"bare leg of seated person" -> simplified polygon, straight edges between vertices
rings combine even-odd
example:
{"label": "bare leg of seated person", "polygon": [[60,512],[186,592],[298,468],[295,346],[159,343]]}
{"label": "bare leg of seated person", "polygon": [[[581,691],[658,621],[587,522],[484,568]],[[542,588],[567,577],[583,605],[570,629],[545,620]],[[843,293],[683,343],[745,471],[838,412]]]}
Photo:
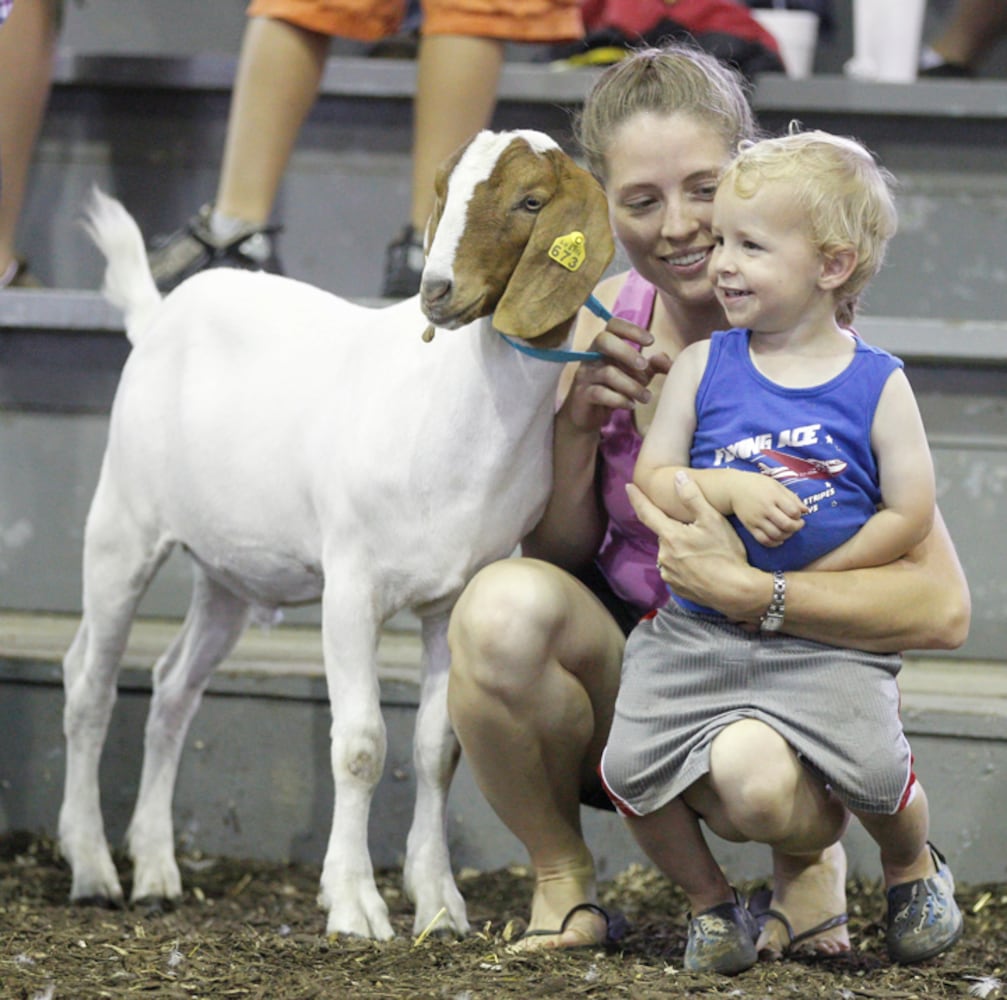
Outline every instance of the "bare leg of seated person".
{"label": "bare leg of seated person", "polygon": [[[761,956],[776,959],[794,948],[826,955],[849,951],[850,945],[846,923],[828,924],[845,913],[846,855],[839,840],[850,818],[842,804],[800,763],[790,746],[772,728],[756,720],[745,720],[726,727],[711,744],[711,772],[688,789],[683,797],[717,834],[730,841],[766,843],[773,848],[774,888],[767,907],[785,919],[764,918],[758,946]],[[826,929],[802,938],[819,925]]]}
{"label": "bare leg of seated person", "polygon": [[596,901],[595,864],[581,832],[579,795],[582,784],[591,781],[610,726],[624,642],[621,632],[594,596],[579,582],[553,565],[529,559],[511,559],[487,567],[470,584],[456,606],[449,635],[453,663],[448,696],[452,722],[480,788],[496,813],[527,849],[536,879],[527,934],[517,946],[526,949],[584,947],[604,943],[607,923],[601,913],[575,907]]}
{"label": "bare leg of seated person", "polygon": [[9,286],[31,287],[41,284],[17,258],[15,243],[29,181],[37,137],[42,124],[50,89],[53,55],[57,36],[56,7],[52,0],[18,0],[0,32],[0,162],[0,289]]}

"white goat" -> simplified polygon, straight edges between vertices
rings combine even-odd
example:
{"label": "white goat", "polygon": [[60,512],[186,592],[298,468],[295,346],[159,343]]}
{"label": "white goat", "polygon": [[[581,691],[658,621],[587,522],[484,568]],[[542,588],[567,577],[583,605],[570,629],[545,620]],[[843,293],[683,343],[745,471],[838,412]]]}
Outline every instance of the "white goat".
{"label": "white goat", "polygon": [[[230,269],[201,273],[161,300],[151,279],[140,231],[120,203],[96,191],[89,212],[89,231],[108,259],[104,293],[124,311],[132,348],[111,410],[108,445],[84,534],[82,623],[64,661],[66,782],[59,822],[60,847],[73,869],[72,900],[119,903],[123,895],[103,831],[98,782],[99,760],[115,696],[119,662],[139,598],[173,545],[184,545],[195,567],[192,602],[179,636],[155,666],[139,794],[126,839],[134,867],[132,899],[176,899],[182,884],[174,856],[171,802],[184,737],[211,672],[236,644],[252,609],[321,599],[324,661],[332,714],[331,753],[336,801],[319,894],[329,931],[387,940],[394,932],[376,886],[367,844],[368,813],[387,750],[375,663],[379,629],[388,616],[408,606],[422,619],[424,669],[414,744],[417,796],[403,873],[419,932],[445,910],[440,930],[467,931],[466,909],[452,877],[446,839],[446,797],[459,752],[446,711],[448,613],[464,585],[481,566],[508,555],[541,513],[549,489],[553,399],[561,366],[519,354],[498,332],[559,342],[613,254],[604,196],[593,179],[540,132],[481,133],[440,171],[421,296],[381,309],[367,309],[294,280]],[[423,343],[426,322],[454,331]],[[572,243],[573,256],[570,270],[558,262]]]}

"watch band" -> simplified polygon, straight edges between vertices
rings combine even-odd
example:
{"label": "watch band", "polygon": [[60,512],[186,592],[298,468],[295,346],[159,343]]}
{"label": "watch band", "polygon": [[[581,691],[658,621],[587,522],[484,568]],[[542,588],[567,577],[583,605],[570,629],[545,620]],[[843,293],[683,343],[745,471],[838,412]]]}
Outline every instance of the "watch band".
{"label": "watch band", "polygon": [[785,613],[786,581],[784,573],[776,570],[773,574],[773,590],[771,600],[766,612],[760,620],[760,627],[762,631],[774,632],[780,630],[783,624]]}

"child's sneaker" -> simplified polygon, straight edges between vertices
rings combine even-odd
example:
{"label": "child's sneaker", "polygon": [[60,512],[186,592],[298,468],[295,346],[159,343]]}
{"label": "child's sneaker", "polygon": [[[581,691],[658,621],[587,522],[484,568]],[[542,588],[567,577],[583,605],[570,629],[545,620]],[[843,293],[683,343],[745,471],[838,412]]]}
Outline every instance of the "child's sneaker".
{"label": "child's sneaker", "polygon": [[963,929],[963,918],[954,897],[954,879],[945,859],[933,846],[929,846],[937,870],[935,875],[894,886],[887,891],[888,906],[887,947],[890,958],[899,964],[910,964],[931,958],[951,947],[961,936]]}
{"label": "child's sneaker", "polygon": [[725,975],[735,975],[755,965],[758,958],[755,943],[759,932],[757,923],[734,889],[735,901],[720,904],[690,918],[687,943],[684,959],[684,968],[691,972],[713,972]]}
{"label": "child's sneaker", "polygon": [[246,227],[225,239],[216,236],[209,225],[213,206],[206,205],[182,228],[154,245],[148,252],[148,259],[155,282],[160,291],[168,292],[189,277],[207,268],[220,267],[234,267],[250,270],[262,270],[274,273],[283,273],[272,238],[280,227]]}

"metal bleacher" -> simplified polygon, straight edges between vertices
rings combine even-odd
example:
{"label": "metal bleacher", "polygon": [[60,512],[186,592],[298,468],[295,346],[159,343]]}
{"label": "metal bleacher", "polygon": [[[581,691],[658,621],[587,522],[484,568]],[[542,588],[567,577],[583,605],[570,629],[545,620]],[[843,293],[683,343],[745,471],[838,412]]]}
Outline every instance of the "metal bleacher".
{"label": "metal bleacher", "polygon": [[[82,7],[69,4],[54,86],[23,219],[23,250],[49,290],[0,293],[0,832],[21,826],[54,832],[62,778],[59,663],[78,611],[81,532],[102,453],[109,405],[127,349],[119,318],[97,295],[101,262],[75,223],[90,186],[96,183],[122,199],[148,235],[173,230],[214,193],[244,8],[242,2],[90,0]],[[766,76],[752,97],[762,125],[776,130],[792,120],[861,137],[899,178],[901,227],[885,269],[871,289],[859,331],[903,357],[921,405],[936,463],[940,503],[969,577],[974,606],[972,633],[962,649],[943,655],[909,654],[903,676],[904,716],[934,811],[934,835],[965,881],[1002,880],[1007,872],[1000,847],[1007,760],[1007,538],[999,521],[1007,490],[1007,263],[1007,82],[999,78],[902,86],[850,82],[838,72],[849,33],[842,25],[820,54],[815,77],[802,81]],[[190,737],[176,799],[179,836],[207,851],[295,859],[320,858],[328,825],[328,716],[317,645],[317,611],[307,608],[268,634],[253,630],[211,686]],[[373,59],[338,45],[285,179],[275,215],[285,226],[280,247],[287,273],[349,297],[376,296],[385,245],[407,217],[413,63]],[[102,767],[110,835],[123,832],[136,781],[149,669],[174,621],[185,611],[188,581],[183,560],[171,560],[149,594],[127,658],[113,735]],[[418,659],[415,624],[405,615],[387,631],[381,655],[391,750],[371,829],[387,831],[374,846],[378,864],[395,864],[404,846],[412,783],[409,749]],[[494,126],[541,128],[570,145],[570,120],[594,71],[554,72],[533,53],[507,59]],[[452,795],[452,834],[458,864],[496,866],[523,859],[519,846],[500,829],[463,768]],[[591,816],[587,822],[604,874],[640,857],[614,818]],[[764,869],[761,855],[723,845],[723,858],[744,874]],[[875,868],[875,852],[856,829],[848,837],[853,867]],[[250,750],[255,733],[274,733],[269,755]]]}

